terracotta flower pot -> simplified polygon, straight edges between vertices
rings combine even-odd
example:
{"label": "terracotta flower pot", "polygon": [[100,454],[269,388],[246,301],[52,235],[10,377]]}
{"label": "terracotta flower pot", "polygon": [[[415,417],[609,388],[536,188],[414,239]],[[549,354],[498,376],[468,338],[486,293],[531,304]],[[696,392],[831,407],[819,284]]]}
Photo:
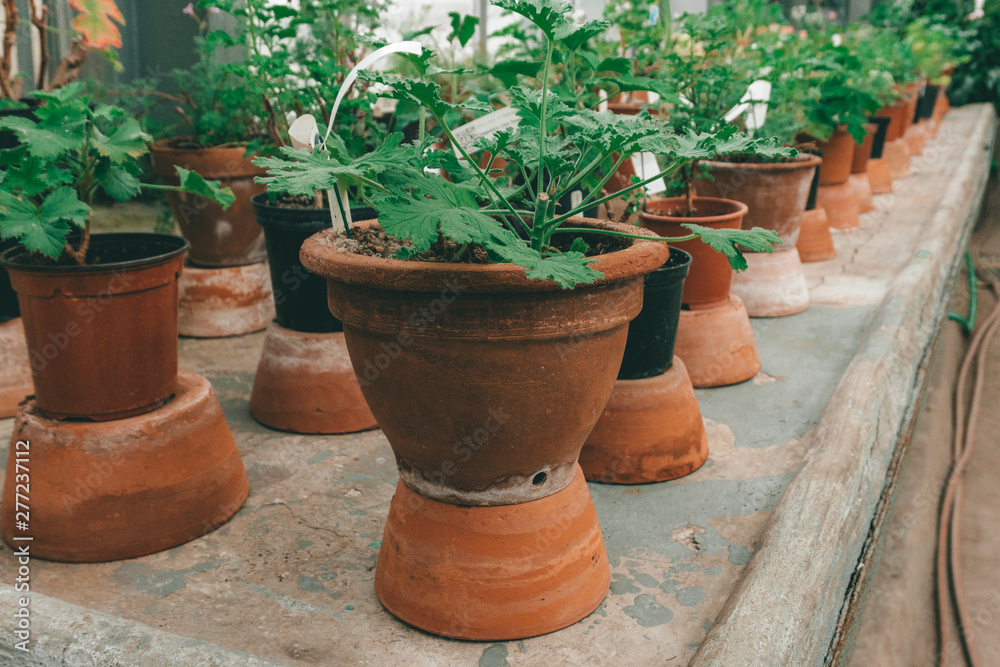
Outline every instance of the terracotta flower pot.
{"label": "terracotta flower pot", "polygon": [[775,230],[782,239],[782,244],[775,246],[775,252],[786,252],[792,250],[796,244],[815,169],[826,161],[812,154],[803,154],[792,162],[761,164],[750,164],[708,161],[700,164],[711,172],[713,180],[702,179],[697,182],[698,195],[731,199],[745,204],[749,209],[743,221],[743,227],[747,229],[758,227]]}
{"label": "terracotta flower pot", "polygon": [[129,233],[125,234],[94,234],[91,239],[86,266],[52,266],[36,264],[20,249],[12,249],[0,257],[19,296],[33,377],[37,410],[53,418],[117,419],[153,410],[174,394],[177,371],[177,319],[178,283],[188,242],[179,237],[156,234]]}
{"label": "terracotta flower pot", "polygon": [[241,335],[265,329],[275,316],[275,308],[267,262],[234,267],[200,268],[187,263],[180,282],[179,314],[178,331],[180,335],[198,338],[214,338]]}
{"label": "terracotta flower pot", "polygon": [[860,214],[860,208],[856,192],[850,182],[840,184],[820,187],[818,197],[818,206],[825,209],[831,230],[847,230],[861,227]]}
{"label": "terracotta flower pot", "polygon": [[855,147],[850,169],[851,174],[865,173],[867,168],[867,164],[872,154],[872,150],[875,134],[879,128],[877,124],[873,123],[865,124],[866,135],[861,144]]}
{"label": "terracotta flower pot", "polygon": [[195,171],[207,179],[218,180],[225,186],[230,187],[237,199],[227,210],[198,196],[172,192],[168,196],[182,235],[191,242],[189,261],[198,266],[209,267],[224,267],[246,265],[264,261],[266,254],[263,231],[255,221],[251,197],[265,191],[265,186],[254,182],[255,177],[264,175],[265,171],[255,166],[243,147],[195,149],[173,147],[185,138],[159,140],[151,148],[152,165],[155,172],[167,184],[177,185],[176,166]]}
{"label": "terracotta flower pot", "polygon": [[790,252],[760,253],[745,253],[748,268],[734,277],[732,292],[741,299],[750,317],[782,317],[797,314],[809,308],[810,300],[808,288],[797,248],[793,248]]}
{"label": "terracotta flower pot", "polygon": [[[664,263],[670,254],[664,243],[638,242],[624,250],[603,255],[593,266],[605,274],[604,280],[565,291],[553,283],[529,280],[522,268],[510,265],[450,265],[367,257],[337,250],[328,241],[332,229],[313,236],[302,245],[301,257],[305,268],[327,278],[329,309],[342,321],[349,352],[367,402],[395,452],[403,481],[423,496],[457,504],[490,505],[518,503],[548,496],[565,487],[574,476],[579,452],[609,396],[621,362],[627,335],[627,323],[641,311],[643,276]],[[598,221],[580,222],[635,233],[633,227]],[[527,368],[540,373],[529,386],[522,381]],[[380,372],[371,380],[365,373],[368,363]],[[560,405],[561,419],[552,419],[552,405]]]}
{"label": "terracotta flower pot", "polygon": [[676,348],[676,354],[686,365],[693,387],[700,388],[726,386],[745,381],[753,377],[760,371],[761,362],[749,316],[740,298],[731,294],[724,304],[705,310],[686,310],[681,312]]}
{"label": "terracotta flower pot", "polygon": [[[716,229],[739,229],[747,212],[747,205],[731,200],[702,197],[695,198],[696,217],[684,217],[675,215],[684,210],[685,198],[647,199],[640,216],[642,226],[662,236],[669,237],[679,237],[691,233],[681,224],[692,223]],[[724,255],[715,251],[698,239],[672,244],[692,255],[691,267],[684,285],[682,302],[691,309],[704,309],[727,303],[733,276],[733,271]]]}
{"label": "terracotta flower pot", "polygon": [[14,416],[20,403],[32,393],[33,389],[24,331],[21,318],[0,322],[0,420]]}
{"label": "terracotta flower pot", "polygon": [[847,181],[850,175],[856,146],[853,136],[841,127],[836,130],[828,140],[816,142],[818,146],[823,152],[823,159],[819,168],[820,176],[820,185],[833,185],[842,183]]}
{"label": "terracotta flower pot", "polygon": [[854,190],[856,195],[859,207],[859,211],[863,213],[871,211],[875,209],[873,194],[869,178],[866,171],[858,174],[853,174],[850,176],[849,183]]}
{"label": "terracotta flower pot", "polygon": [[[439,264],[368,257],[340,251],[330,243],[331,229],[307,239],[300,254],[305,268],[327,278],[329,308],[342,323],[352,363],[366,400],[393,449],[401,479],[385,529],[374,586],[385,607],[401,619],[431,632],[469,639],[510,639],[553,631],[577,621],[594,610],[606,594],[609,571],[593,509],[577,462],[581,449],[611,394],[625,347],[628,324],[642,309],[642,276],[666,262],[670,249],[658,242],[635,242],[625,249],[600,256],[593,265],[606,276],[594,284],[563,291],[554,283],[529,280],[522,268],[510,265]],[[635,228],[585,219],[573,223],[634,232]]]}

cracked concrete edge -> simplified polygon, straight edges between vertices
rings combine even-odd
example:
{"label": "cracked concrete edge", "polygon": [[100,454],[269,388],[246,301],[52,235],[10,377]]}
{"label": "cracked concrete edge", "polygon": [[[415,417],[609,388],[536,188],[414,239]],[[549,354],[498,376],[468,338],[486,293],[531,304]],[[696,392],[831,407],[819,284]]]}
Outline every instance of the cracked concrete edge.
{"label": "cracked concrete edge", "polygon": [[[0,585],[0,632],[4,633],[0,646],[0,664],[28,667],[50,667],[56,665],[69,665],[75,667],[128,667],[141,664],[150,667],[283,667],[280,663],[264,660],[246,653],[203,641],[177,635],[137,622],[89,610],[42,594],[17,592],[11,585]],[[17,619],[14,614],[22,597],[30,598],[30,653],[15,648]]]}
{"label": "cracked concrete edge", "polygon": [[863,344],[846,371],[811,436],[814,444],[800,472],[788,487],[769,520],[754,554],[691,665],[821,665],[826,661],[852,581],[868,539],[872,521],[883,494],[887,474],[900,433],[913,407],[924,357],[935,337],[946,307],[949,279],[958,266],[989,174],[996,117],[991,105],[977,105],[972,134],[939,206],[920,235],[918,250],[893,282]]}

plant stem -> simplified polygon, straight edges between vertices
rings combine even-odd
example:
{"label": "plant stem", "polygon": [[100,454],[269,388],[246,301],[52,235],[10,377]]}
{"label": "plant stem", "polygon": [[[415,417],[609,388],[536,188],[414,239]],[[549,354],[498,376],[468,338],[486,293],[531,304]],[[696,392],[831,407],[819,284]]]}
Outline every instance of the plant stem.
{"label": "plant stem", "polygon": [[553,46],[551,40],[546,38],[547,42],[546,49],[546,56],[544,66],[542,82],[542,94],[540,110],[539,145],[538,173],[537,188],[539,195],[545,191],[544,186],[544,160],[546,148],[547,125],[546,123],[548,91],[549,85],[549,75],[550,65],[553,53]]}

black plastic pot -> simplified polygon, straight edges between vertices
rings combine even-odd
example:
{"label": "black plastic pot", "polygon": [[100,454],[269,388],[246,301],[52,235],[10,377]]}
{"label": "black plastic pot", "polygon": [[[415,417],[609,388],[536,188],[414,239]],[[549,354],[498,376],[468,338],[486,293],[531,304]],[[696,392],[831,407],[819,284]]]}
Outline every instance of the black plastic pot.
{"label": "black plastic pot", "polygon": [[[263,227],[271,277],[277,322],[280,326],[300,332],[325,333],[343,330],[340,321],[330,313],[327,304],[326,280],[307,271],[299,261],[299,251],[303,242],[315,233],[331,226],[330,211],[326,209],[280,207],[269,204],[267,193],[252,197],[257,222]],[[367,207],[356,207],[351,210],[353,220],[359,221],[377,218],[375,211]]]}
{"label": "black plastic pot", "polygon": [[892,119],[888,117],[876,116],[870,118],[869,122],[875,124],[877,128],[873,136],[872,147],[870,159],[878,159],[882,157],[888,129]]}
{"label": "black plastic pot", "polygon": [[915,122],[924,119],[932,118],[934,109],[939,93],[939,86],[927,84],[918,101],[915,117]]}
{"label": "black plastic pot", "polygon": [[645,277],[642,311],[629,325],[626,347],[618,378],[627,380],[653,377],[663,374],[672,364],[682,302],[683,285],[691,263],[691,255],[682,250],[671,247],[669,260],[660,268]]}
{"label": "black plastic pot", "polygon": [[[811,210],[815,208],[817,202],[819,182],[819,177],[820,169],[815,169],[813,178],[811,184],[805,210]],[[821,158],[823,157],[823,153],[822,149],[815,148],[817,149],[810,149],[808,152]]]}

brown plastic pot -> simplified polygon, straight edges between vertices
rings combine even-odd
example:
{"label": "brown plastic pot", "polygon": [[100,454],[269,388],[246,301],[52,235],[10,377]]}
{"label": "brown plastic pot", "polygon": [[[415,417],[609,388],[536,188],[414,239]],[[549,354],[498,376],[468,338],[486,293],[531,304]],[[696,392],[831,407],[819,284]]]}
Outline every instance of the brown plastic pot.
{"label": "brown plastic pot", "polygon": [[[695,210],[699,215],[695,217],[681,217],[675,214],[683,211],[685,204],[684,197],[658,199],[647,199],[639,215],[642,226],[664,237],[679,237],[691,234],[681,224],[691,223],[715,229],[739,229],[748,210],[746,205],[737,201],[716,198],[698,197],[694,199]],[[692,255],[691,267],[684,285],[682,303],[693,310],[710,308],[728,302],[733,276],[733,271],[726,257],[698,239],[672,244]]]}
{"label": "brown plastic pot", "polygon": [[850,169],[851,174],[865,173],[867,169],[867,165],[872,153],[874,135],[878,128],[877,124],[870,123],[865,125],[866,134],[864,139],[860,145],[856,145],[854,151]]}
{"label": "brown plastic pot", "polygon": [[712,179],[705,178],[696,182],[699,195],[725,198],[744,203],[749,208],[742,225],[747,229],[758,227],[775,230],[784,242],[774,248],[776,252],[789,251],[795,247],[815,170],[826,159],[810,154],[802,154],[799,158],[791,162],[760,164],[717,162],[711,161],[700,164],[711,173]]}
{"label": "brown plastic pot", "polygon": [[255,177],[264,175],[265,171],[253,165],[251,157],[246,157],[244,147],[195,149],[174,148],[187,138],[161,140],[151,146],[152,166],[157,175],[167,184],[177,185],[179,181],[175,170],[177,166],[197,172],[207,179],[218,180],[224,186],[231,188],[237,200],[226,210],[196,195],[171,192],[169,197],[174,214],[182,235],[191,242],[189,261],[198,266],[211,267],[237,266],[262,262],[266,257],[266,252],[263,230],[256,222],[251,197],[265,191],[265,186],[254,181]]}
{"label": "brown plastic pot", "polygon": [[[487,506],[521,503],[549,496],[568,486],[576,472],[579,453],[611,394],[623,355],[629,322],[642,308],[643,276],[663,264],[670,257],[666,243],[639,241],[622,250],[602,255],[591,265],[606,276],[598,282],[565,290],[553,282],[530,280],[522,267],[504,264],[476,265],[431,263],[367,257],[338,250],[331,243],[332,230],[323,230],[303,243],[301,257],[305,268],[328,279],[328,308],[342,321],[347,346],[366,401],[392,447],[403,483],[424,497],[457,504]],[[635,227],[581,218],[573,223],[635,233]]]}
{"label": "brown plastic pot", "polygon": [[148,412],[163,404],[174,393],[177,370],[177,329],[178,283],[188,242],[179,237],[159,234],[131,233],[92,235],[86,265],[52,266],[35,263],[23,249],[13,249],[0,256],[20,301],[38,411],[52,418],[83,418],[109,420]]}
{"label": "brown plastic pot", "polygon": [[838,127],[827,141],[817,141],[817,145],[823,152],[823,158],[819,170],[820,185],[831,185],[846,182],[850,176],[856,144],[851,134],[842,127]]}
{"label": "brown plastic pot", "polygon": [[890,118],[890,122],[885,139],[886,143],[893,141],[902,137],[907,125],[905,117],[908,107],[908,102],[905,98],[893,104],[885,106],[876,113],[877,116]]}

